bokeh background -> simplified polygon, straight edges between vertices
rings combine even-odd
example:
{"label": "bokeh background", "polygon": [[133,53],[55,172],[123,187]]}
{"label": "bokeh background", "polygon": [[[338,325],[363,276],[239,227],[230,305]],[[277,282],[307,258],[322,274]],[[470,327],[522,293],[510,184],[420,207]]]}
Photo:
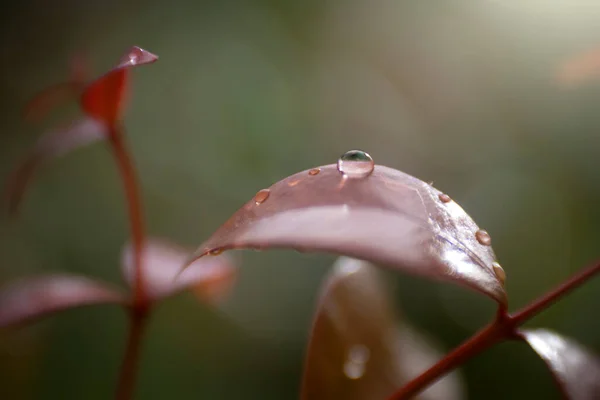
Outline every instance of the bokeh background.
{"label": "bokeh background", "polygon": [[[98,74],[112,66],[129,46],[138,45],[161,56],[158,63],[134,71],[134,93],[126,120],[128,137],[141,177],[149,232],[193,247],[199,244],[257,191],[294,172],[335,161],[346,150],[358,148],[369,152],[377,162],[415,175],[453,196],[493,238],[494,248],[507,273],[511,309],[516,309],[600,256],[600,80],[591,66],[564,70],[564,64],[600,46],[600,3],[594,0],[414,1],[373,0],[237,1],[26,1],[8,3],[0,14],[0,176],[4,179],[44,129],[77,115],[73,107],[41,126],[26,125],[19,117],[23,105],[35,92],[67,77],[70,56],[85,50]],[[297,399],[305,345],[319,287],[335,256],[279,251],[235,253],[243,268],[231,295],[216,309],[203,304],[191,292],[166,301],[153,318],[144,348],[137,399]],[[129,235],[120,181],[106,145],[96,143],[55,161],[34,179],[17,220],[0,219],[0,283],[43,271],[73,271],[121,284],[118,262],[121,247]],[[99,306],[67,311],[17,331],[0,332],[0,399],[111,399],[126,335],[126,318],[120,309]],[[493,302],[463,289],[397,273],[397,299],[401,317],[436,339],[448,351],[493,317]],[[559,398],[544,365],[525,344],[509,343],[496,347],[461,368],[470,399],[504,399]],[[600,280],[596,279],[528,324],[548,327],[570,336],[593,349],[600,350]]]}

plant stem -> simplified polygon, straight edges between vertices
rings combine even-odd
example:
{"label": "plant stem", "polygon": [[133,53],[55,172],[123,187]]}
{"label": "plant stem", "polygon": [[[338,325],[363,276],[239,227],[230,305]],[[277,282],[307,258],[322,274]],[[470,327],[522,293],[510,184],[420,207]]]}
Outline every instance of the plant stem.
{"label": "plant stem", "polygon": [[130,309],[130,324],[129,335],[122,364],[115,396],[116,400],[129,400],[133,398],[138,367],[140,351],[146,324],[148,313],[148,308],[135,307]]}
{"label": "plant stem", "polygon": [[584,283],[596,274],[600,272],[600,262],[596,262],[596,263],[580,271],[554,289],[548,292],[544,295],[533,301],[528,305],[515,313],[511,317],[515,325],[518,326],[529,320],[540,312],[549,307],[552,303],[556,301]]}
{"label": "plant stem", "polygon": [[507,315],[504,307],[500,306],[496,319],[491,324],[484,328],[448,354],[433,366],[391,395],[387,400],[400,400],[407,399],[418,394],[427,387],[469,359],[501,341],[520,337],[518,327],[548,307],[557,300],[581,285],[600,271],[600,261],[577,273],[562,284],[533,301],[527,306],[512,315]]}
{"label": "plant stem", "polygon": [[146,301],[146,296],[143,284],[142,265],[142,255],[144,239],[144,224],[142,214],[142,205],[139,197],[137,179],[134,166],[125,144],[121,128],[114,123],[110,129],[110,141],[119,169],[123,183],[127,200],[129,217],[133,244],[134,258],[134,282],[133,289],[135,305],[143,305]]}

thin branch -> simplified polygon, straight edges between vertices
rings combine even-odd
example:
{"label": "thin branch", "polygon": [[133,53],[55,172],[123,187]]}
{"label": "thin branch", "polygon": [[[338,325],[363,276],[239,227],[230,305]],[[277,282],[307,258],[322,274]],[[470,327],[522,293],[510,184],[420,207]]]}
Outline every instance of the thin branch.
{"label": "thin branch", "polygon": [[146,295],[143,284],[142,265],[142,255],[144,239],[144,227],[142,205],[139,196],[137,180],[134,166],[132,162],[123,137],[122,130],[119,126],[113,125],[110,132],[110,141],[119,169],[123,183],[127,201],[129,218],[130,222],[134,253],[134,268],[135,274],[134,289],[134,304],[144,304],[146,300]]}
{"label": "thin branch", "polygon": [[148,316],[148,310],[143,308],[131,309],[130,320],[130,326],[129,335],[122,364],[117,387],[115,400],[132,400],[134,392],[138,369],[141,346]]}

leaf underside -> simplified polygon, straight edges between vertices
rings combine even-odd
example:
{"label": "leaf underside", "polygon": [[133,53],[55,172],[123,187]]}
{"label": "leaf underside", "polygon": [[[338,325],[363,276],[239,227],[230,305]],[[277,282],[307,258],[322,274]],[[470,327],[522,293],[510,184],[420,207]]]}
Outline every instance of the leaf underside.
{"label": "leaf underside", "polygon": [[325,165],[316,174],[307,170],[283,179],[270,187],[268,197],[259,204],[254,199],[245,204],[194,253],[191,260],[213,253],[229,249],[258,248],[292,248],[302,251],[325,252],[350,256],[430,278],[454,281],[486,294],[501,304],[506,304],[506,293],[492,266],[495,256],[491,247],[479,243],[475,235],[479,228],[458,204],[448,198],[446,202],[440,200],[441,192],[421,180],[394,169],[377,164],[371,175],[363,179],[343,178],[335,165]]}
{"label": "leaf underside", "polygon": [[101,282],[80,276],[55,274],[21,279],[11,283],[0,289],[0,329],[29,322],[66,309],[95,304],[125,304],[127,300],[121,292]]}
{"label": "leaf underside", "polygon": [[50,131],[40,137],[30,152],[26,157],[9,176],[5,190],[5,197],[8,204],[9,212],[13,213],[17,212],[23,196],[35,173],[41,166],[50,160],[76,149],[106,138],[108,130],[104,124],[91,118],[85,118],[73,122],[68,126],[63,128]]}
{"label": "leaf underside", "polygon": [[[316,312],[306,356],[301,400],[336,399],[358,400],[363,399],[383,399],[435,363],[442,356],[435,348],[409,325],[398,320],[392,303],[389,288],[376,268],[363,261],[342,257],[337,262],[324,284]],[[419,400],[449,400],[462,398],[463,389],[458,374],[454,373],[448,375],[419,395]]]}
{"label": "leaf underside", "polygon": [[[159,300],[188,289],[194,289],[195,293],[202,294],[205,300],[210,301],[216,300],[223,295],[231,285],[236,275],[236,270],[230,257],[226,255],[212,258],[199,260],[179,275],[180,269],[190,250],[163,239],[152,238],[147,240],[142,253],[142,275],[147,294],[152,301]],[[133,285],[134,269],[133,257],[134,253],[132,244],[128,243],[123,249],[121,261],[122,271],[125,281],[131,286]]]}
{"label": "leaf underside", "polygon": [[566,398],[570,400],[595,400],[600,399],[600,359],[589,350],[572,340],[549,330],[543,329],[522,331],[521,336],[545,362],[552,374],[555,381]]}

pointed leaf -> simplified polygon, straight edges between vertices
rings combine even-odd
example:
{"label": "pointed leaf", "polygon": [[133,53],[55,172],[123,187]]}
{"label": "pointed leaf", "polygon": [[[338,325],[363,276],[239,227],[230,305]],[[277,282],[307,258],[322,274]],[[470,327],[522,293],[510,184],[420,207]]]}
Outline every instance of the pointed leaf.
{"label": "pointed leaf", "polygon": [[521,336],[546,363],[559,387],[566,398],[573,400],[595,400],[600,398],[600,359],[589,350],[572,340],[546,329],[522,331]]}
{"label": "pointed leaf", "polygon": [[[389,290],[376,268],[363,261],[340,257],[324,284],[312,330],[305,363],[302,399],[345,399],[349,400],[368,399],[383,399],[434,364],[442,356],[413,329],[396,318]],[[418,397],[422,400],[457,399],[462,398],[462,386],[457,374],[453,373],[431,386]]]}
{"label": "pointed leaf", "polygon": [[57,274],[20,279],[0,289],[0,328],[23,323],[63,310],[86,305],[101,304],[125,304],[127,300],[122,293],[103,283],[82,276],[66,275]]}
{"label": "pointed leaf", "polygon": [[[210,259],[199,260],[178,276],[181,267],[190,250],[163,240],[154,238],[147,239],[142,256],[144,285],[148,295],[153,300],[161,299],[187,289],[192,289],[203,296],[208,301],[218,298],[226,291],[235,277],[235,268],[230,258],[226,256],[217,257]],[[123,275],[128,284],[132,285],[134,276],[133,257],[133,245],[129,242],[123,249],[121,262]]]}
{"label": "pointed leaf", "polygon": [[304,171],[279,181],[242,207],[197,250],[192,259],[231,248],[295,248],[302,251],[320,251],[346,255],[432,278],[456,281],[486,294],[501,303],[506,303],[506,295],[501,281],[494,271],[499,268],[487,234],[478,227],[459,205],[428,184],[400,171],[379,165],[366,178],[343,178],[334,164]]}
{"label": "pointed leaf", "polygon": [[81,98],[82,108],[88,115],[111,124],[119,120],[123,111],[127,85],[128,69],[136,66],[153,63],[159,58],[157,56],[147,51],[135,46],[133,46],[121,59],[119,64],[106,74],[102,76],[87,86]]}
{"label": "pointed leaf", "polygon": [[35,145],[31,152],[27,157],[13,172],[9,178],[5,194],[6,195],[10,212],[16,212],[24,193],[36,170],[44,163],[53,158],[61,156],[70,151],[102,139],[107,136],[107,127],[102,123],[91,118],[87,118],[71,123],[68,127],[51,131],[43,135]]}

